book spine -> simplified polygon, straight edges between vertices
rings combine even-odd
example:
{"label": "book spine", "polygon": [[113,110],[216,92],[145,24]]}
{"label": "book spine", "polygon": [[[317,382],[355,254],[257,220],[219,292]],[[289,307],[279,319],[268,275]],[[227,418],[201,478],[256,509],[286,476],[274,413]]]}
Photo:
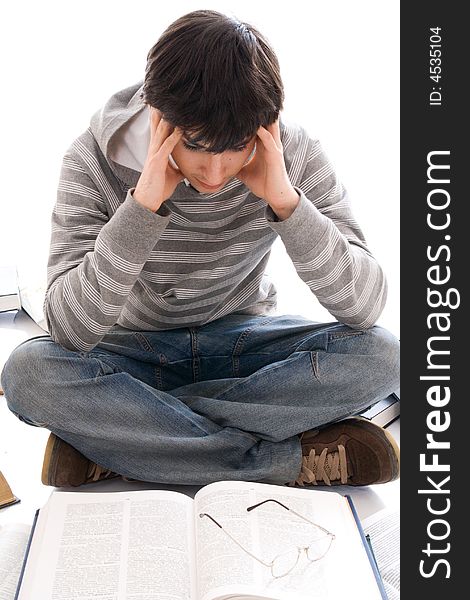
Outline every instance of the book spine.
{"label": "book spine", "polygon": [[376,580],[378,586],[383,600],[388,600],[388,597],[386,593],[380,573],[378,569],[376,561],[372,551],[372,547],[368,542],[366,537],[356,510],[351,497],[346,494],[346,498],[349,504],[352,513],[356,522],[356,525],[360,534],[362,542],[364,547],[372,569],[374,573]]}
{"label": "book spine", "polygon": [[23,579],[32,541],[34,536],[34,533],[36,526],[39,514],[39,510],[37,510],[35,514],[34,520],[32,526],[31,531],[26,549],[22,567],[19,577],[15,596],[13,600],[18,600],[19,598],[20,590]]}

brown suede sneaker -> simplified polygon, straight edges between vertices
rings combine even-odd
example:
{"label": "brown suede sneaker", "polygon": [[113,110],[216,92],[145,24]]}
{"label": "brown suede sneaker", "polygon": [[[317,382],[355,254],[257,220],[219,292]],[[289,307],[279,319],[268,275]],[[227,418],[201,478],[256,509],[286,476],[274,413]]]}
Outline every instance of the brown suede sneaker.
{"label": "brown suede sneaker", "polygon": [[85,483],[90,483],[119,476],[119,475],[94,463],[88,459],[73,447],[52,433],[51,433],[48,439],[45,451],[41,478],[44,485],[59,487],[68,486],[78,486]]}
{"label": "brown suede sneaker", "polygon": [[400,454],[398,446],[389,432],[368,420],[358,417],[354,417],[333,424],[319,430],[305,432],[301,435],[302,457],[301,470],[296,480],[288,485],[348,485],[357,486],[384,483],[397,479],[400,471]]}

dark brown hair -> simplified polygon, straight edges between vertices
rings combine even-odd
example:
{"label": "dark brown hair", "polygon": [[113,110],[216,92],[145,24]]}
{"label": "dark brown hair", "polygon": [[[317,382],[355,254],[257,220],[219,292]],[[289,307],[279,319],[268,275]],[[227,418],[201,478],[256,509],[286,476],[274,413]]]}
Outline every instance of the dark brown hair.
{"label": "dark brown hair", "polygon": [[239,147],[255,135],[258,128],[273,123],[278,117],[283,104],[284,94],[277,57],[265,38],[252,26],[220,13],[208,10],[190,12],[171,24],[148,53],[144,84],[141,97],[145,103],[159,109],[167,121],[183,130],[194,143],[204,144],[209,152],[221,152]]}

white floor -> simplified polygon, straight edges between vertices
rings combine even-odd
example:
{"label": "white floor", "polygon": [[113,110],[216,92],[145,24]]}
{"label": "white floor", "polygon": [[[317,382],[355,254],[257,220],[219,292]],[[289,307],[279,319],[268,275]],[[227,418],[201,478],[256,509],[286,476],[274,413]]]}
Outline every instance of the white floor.
{"label": "white floor", "polygon": [[[47,430],[31,427],[20,421],[8,410],[4,397],[0,395],[0,468],[10,485],[14,494],[21,499],[20,503],[0,510],[0,526],[9,523],[32,523],[36,509],[44,505],[53,488],[42,485],[40,478],[44,448],[49,434]],[[399,480],[388,484],[358,488],[343,486],[335,486],[332,491],[351,495],[361,520],[385,507],[396,509],[399,505]],[[24,340],[42,333],[24,313],[0,313],[0,370],[12,349]],[[193,495],[198,488],[192,487],[173,487],[117,480],[111,480],[85,485],[78,488],[62,488],[79,492],[130,490],[131,489],[172,489]],[[400,424],[398,419],[388,428],[399,444]]]}

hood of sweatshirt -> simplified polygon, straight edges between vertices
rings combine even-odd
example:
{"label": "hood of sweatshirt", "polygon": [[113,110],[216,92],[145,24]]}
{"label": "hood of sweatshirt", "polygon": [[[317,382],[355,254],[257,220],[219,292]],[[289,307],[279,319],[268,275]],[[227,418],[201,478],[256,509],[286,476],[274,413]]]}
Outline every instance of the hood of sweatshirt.
{"label": "hood of sweatshirt", "polygon": [[[93,115],[90,124],[90,129],[108,163],[117,176],[129,186],[136,185],[146,159],[150,137],[150,113],[140,97],[143,85],[143,80],[112,95],[101,109]],[[288,131],[292,127],[285,127],[281,120],[280,126],[282,142],[286,136],[291,139],[293,131]],[[296,133],[304,136],[307,134],[301,128],[295,127]],[[288,163],[289,157],[285,153],[285,158]],[[184,180],[185,185],[189,187],[189,182]]]}
{"label": "hood of sweatshirt", "polygon": [[149,118],[149,111],[140,96],[142,90],[143,82],[141,81],[112,95],[101,109],[93,115],[90,124],[90,129],[109,165],[123,181],[130,185],[135,185],[144,165],[150,139]]}

